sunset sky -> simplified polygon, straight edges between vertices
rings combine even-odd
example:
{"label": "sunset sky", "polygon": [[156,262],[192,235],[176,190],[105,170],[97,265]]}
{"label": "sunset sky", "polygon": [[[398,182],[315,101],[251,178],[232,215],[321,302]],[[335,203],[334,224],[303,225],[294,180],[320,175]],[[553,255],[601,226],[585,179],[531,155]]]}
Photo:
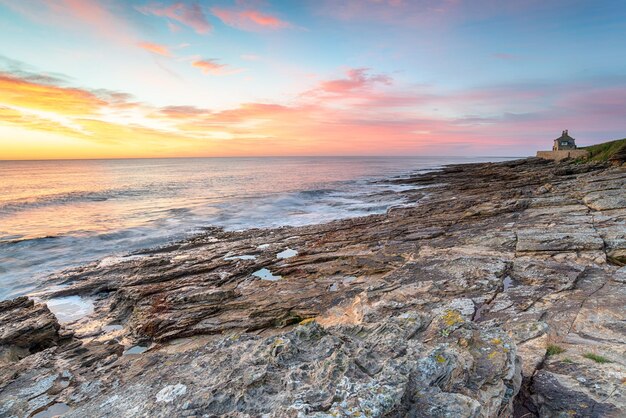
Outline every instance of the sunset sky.
{"label": "sunset sky", "polygon": [[302,155],[443,155],[522,156],[551,147],[551,140],[567,128],[581,145],[626,137],[626,2],[622,0],[340,0],[232,1],[0,0],[0,159]]}

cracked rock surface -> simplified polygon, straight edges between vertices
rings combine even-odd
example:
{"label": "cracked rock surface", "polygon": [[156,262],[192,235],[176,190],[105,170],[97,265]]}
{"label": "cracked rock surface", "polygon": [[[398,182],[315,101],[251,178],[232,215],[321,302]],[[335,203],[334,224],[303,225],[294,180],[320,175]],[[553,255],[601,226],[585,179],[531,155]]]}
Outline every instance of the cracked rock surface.
{"label": "cracked rock surface", "polygon": [[52,277],[37,298],[77,296],[93,301],[95,312],[77,321],[61,325],[43,303],[24,298],[0,302],[0,417],[19,417],[57,411],[69,417],[243,416],[502,417],[626,417],[626,168],[528,159],[509,162],[447,166],[444,170],[392,181],[416,186],[405,193],[416,205],[390,209],[387,214],[304,227],[228,232],[217,229],[170,246],[67,270]]}

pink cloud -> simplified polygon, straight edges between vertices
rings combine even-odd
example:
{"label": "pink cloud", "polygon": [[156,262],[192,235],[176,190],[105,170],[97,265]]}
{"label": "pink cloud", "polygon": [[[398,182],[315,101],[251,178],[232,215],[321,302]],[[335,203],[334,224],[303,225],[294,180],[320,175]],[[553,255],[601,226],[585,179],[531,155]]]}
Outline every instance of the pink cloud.
{"label": "pink cloud", "polygon": [[141,48],[153,53],[164,56],[171,56],[171,54],[167,46],[161,45],[156,43],[148,42],[139,42],[138,45]]}
{"label": "pink cloud", "polygon": [[553,138],[563,129],[569,129],[582,145],[619,136],[626,113],[618,105],[626,100],[626,80],[599,86],[593,81],[561,84],[527,83],[452,91],[443,91],[429,85],[395,88],[390,77],[358,68],[346,71],[345,76],[319,82],[314,89],[306,91],[288,104],[270,103],[245,103],[232,109],[215,112],[194,108],[164,109],[161,114],[175,122],[182,131],[201,136],[214,130],[227,132],[232,136],[223,151],[230,154],[265,155],[269,146],[275,155],[312,154],[324,155],[353,154],[440,154],[444,152],[459,155],[531,155],[538,149],[549,147]]}
{"label": "pink cloud", "polygon": [[233,68],[225,64],[221,64],[217,59],[203,59],[201,60],[196,60],[192,61],[191,65],[196,68],[199,68],[204,74],[217,75],[229,75],[238,73],[244,70],[240,69]]}
{"label": "pink cloud", "polygon": [[271,29],[273,30],[291,27],[291,24],[274,16],[250,9],[242,10],[234,10],[218,8],[214,8],[210,11],[225,24],[243,30],[252,31],[266,29]]}
{"label": "pink cloud", "polygon": [[41,24],[58,26],[79,31],[82,35],[87,32],[93,33],[100,37],[105,37],[124,44],[135,44],[136,32],[134,28],[129,22],[122,18],[116,5],[111,2],[102,2],[95,0],[65,0],[23,1],[0,0],[0,3],[36,22]]}
{"label": "pink cloud", "polygon": [[341,94],[371,87],[376,84],[390,85],[393,81],[389,76],[381,74],[375,75],[368,75],[369,68],[355,68],[353,69],[349,69],[346,73],[346,78],[335,79],[322,82],[319,86],[319,90],[326,93],[335,94]]}
{"label": "pink cloud", "polygon": [[[152,4],[136,8],[142,13],[166,18],[174,20],[193,29],[197,34],[206,34],[212,31],[213,27],[207,20],[199,4],[196,3],[190,4],[179,2],[168,6],[164,6],[156,4]],[[171,25],[171,21],[167,23]],[[170,30],[172,30],[172,26],[170,26]]]}
{"label": "pink cloud", "polygon": [[[626,101],[626,78],[567,81],[560,83],[524,83],[444,92],[434,86],[394,86],[388,76],[370,73],[361,68],[347,70],[344,76],[319,82],[314,88],[284,103],[270,102],[243,103],[231,109],[217,111],[191,106],[173,106],[156,108],[145,103],[136,103],[128,94],[57,86],[45,76],[26,77],[6,73],[0,93],[0,111],[10,123],[23,124],[30,129],[54,130],[53,125],[26,121],[17,109],[29,108],[39,111],[56,112],[92,133],[88,139],[141,137],[148,143],[164,141],[173,146],[194,146],[185,151],[186,155],[377,155],[432,154],[532,155],[538,149],[550,148],[552,139],[568,128],[581,146],[623,136],[626,112],[621,104]],[[197,59],[191,64],[208,74],[224,74],[234,71],[214,59]],[[113,125],[98,118],[104,108],[121,117],[129,107],[133,117],[125,124]],[[158,128],[134,124],[135,112],[144,112]],[[70,133],[84,138],[83,132]],[[85,120],[84,113],[89,113],[90,121]]]}
{"label": "pink cloud", "polygon": [[354,68],[346,70],[343,78],[333,78],[319,82],[314,88],[303,92],[299,99],[306,103],[332,107],[335,110],[339,108],[355,110],[362,114],[380,115],[384,113],[392,113],[402,109],[414,109],[419,106],[432,106],[439,97],[430,90],[429,86],[414,86],[410,89],[405,88],[401,90],[393,86],[393,78],[385,74],[372,74],[368,68]]}
{"label": "pink cloud", "polygon": [[595,87],[591,85],[579,86],[573,89],[565,91],[558,99],[556,103],[559,107],[567,110],[569,114],[578,114],[583,113],[587,115],[592,115],[596,118],[601,118],[607,122],[612,119],[617,117],[626,120],[626,85],[606,87]]}
{"label": "pink cloud", "polygon": [[202,109],[192,106],[181,105],[179,106],[169,106],[162,108],[157,111],[155,115],[156,117],[163,116],[168,118],[177,119],[187,119],[193,117],[210,114],[209,110]]}

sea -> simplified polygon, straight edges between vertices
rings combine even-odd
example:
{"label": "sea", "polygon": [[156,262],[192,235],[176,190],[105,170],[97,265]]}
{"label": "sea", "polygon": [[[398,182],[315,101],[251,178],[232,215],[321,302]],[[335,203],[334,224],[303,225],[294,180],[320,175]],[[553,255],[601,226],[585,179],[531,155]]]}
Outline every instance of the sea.
{"label": "sea", "polygon": [[46,276],[64,269],[111,256],[123,255],[142,249],[156,247],[200,233],[208,227],[221,227],[228,230],[314,224],[338,219],[383,213],[392,206],[409,204],[397,192],[411,187],[381,181],[389,178],[409,176],[437,169],[446,164],[497,161],[503,158],[421,157],[279,157],[273,158],[220,158],[0,161],[0,300],[27,294],[42,284]]}

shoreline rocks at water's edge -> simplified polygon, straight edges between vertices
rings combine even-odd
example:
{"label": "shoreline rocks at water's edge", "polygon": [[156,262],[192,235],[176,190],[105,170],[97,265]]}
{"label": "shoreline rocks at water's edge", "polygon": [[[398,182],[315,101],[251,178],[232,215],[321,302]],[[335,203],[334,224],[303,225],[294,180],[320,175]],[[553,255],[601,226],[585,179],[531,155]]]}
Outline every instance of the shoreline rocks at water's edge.
{"label": "shoreline rocks at water's edge", "polygon": [[[41,297],[77,295],[94,299],[95,313],[81,320],[61,327],[44,305],[23,298],[0,303],[0,416],[28,416],[55,405],[66,405],[66,416],[353,416],[448,416],[452,417],[559,416],[623,416],[625,412],[626,270],[621,266],[626,260],[626,170],[598,164],[557,163],[529,159],[495,164],[452,165],[440,171],[397,181],[422,186],[425,196],[416,207],[397,208],[380,215],[306,227],[226,232],[216,229],[188,241],[114,263],[98,263],[63,272],[50,280],[63,286]],[[126,347],[152,344],[140,355],[123,355]],[[278,280],[261,280],[252,273],[266,268]],[[275,256],[288,248],[298,252],[290,258]]]}

